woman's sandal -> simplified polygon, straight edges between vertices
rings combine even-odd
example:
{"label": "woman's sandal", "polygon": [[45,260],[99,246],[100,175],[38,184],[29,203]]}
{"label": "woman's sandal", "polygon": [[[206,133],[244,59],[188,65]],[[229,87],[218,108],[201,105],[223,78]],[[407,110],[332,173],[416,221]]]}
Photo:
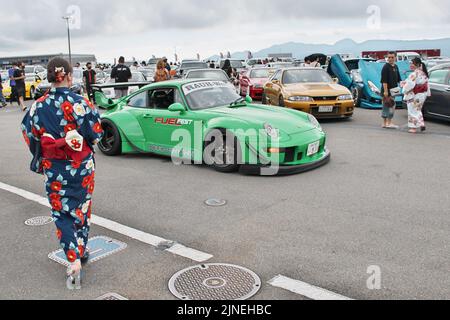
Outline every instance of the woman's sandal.
{"label": "woman's sandal", "polygon": [[81,260],[81,264],[84,265],[88,263],[90,256],[90,251],[87,247],[83,257],[79,260]]}
{"label": "woman's sandal", "polygon": [[72,265],[67,268],[67,274],[66,285],[68,290],[81,290],[82,276],[82,272],[81,268],[78,272],[74,272]]}

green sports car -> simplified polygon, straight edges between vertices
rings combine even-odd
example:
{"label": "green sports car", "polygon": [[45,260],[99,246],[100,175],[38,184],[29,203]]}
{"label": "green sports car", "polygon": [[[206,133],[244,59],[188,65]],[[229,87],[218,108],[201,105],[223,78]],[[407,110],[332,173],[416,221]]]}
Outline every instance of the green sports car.
{"label": "green sports car", "polygon": [[[243,98],[237,94],[235,88],[228,83],[204,79],[159,82],[143,86],[128,96],[115,100],[106,98],[102,93],[101,89],[112,85],[100,85],[95,88],[95,99],[100,108],[108,109],[102,116],[102,123],[105,133],[103,140],[99,144],[99,148],[104,155],[113,156],[130,153],[152,153],[171,157],[176,164],[206,164],[221,172],[230,172],[239,171],[245,174],[268,175],[281,175],[299,173],[320,167],[330,161],[330,153],[326,146],[326,135],[317,120],[311,115],[290,109],[253,104],[250,97]],[[120,83],[113,87],[121,87]]]}

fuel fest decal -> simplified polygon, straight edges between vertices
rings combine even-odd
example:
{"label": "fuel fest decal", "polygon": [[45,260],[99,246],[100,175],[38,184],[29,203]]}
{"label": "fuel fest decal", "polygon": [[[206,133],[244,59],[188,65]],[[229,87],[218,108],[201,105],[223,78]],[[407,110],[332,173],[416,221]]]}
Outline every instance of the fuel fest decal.
{"label": "fuel fest decal", "polygon": [[193,121],[191,120],[182,119],[170,118],[166,118],[160,117],[155,119],[155,123],[158,124],[170,126],[176,126],[191,125]]}

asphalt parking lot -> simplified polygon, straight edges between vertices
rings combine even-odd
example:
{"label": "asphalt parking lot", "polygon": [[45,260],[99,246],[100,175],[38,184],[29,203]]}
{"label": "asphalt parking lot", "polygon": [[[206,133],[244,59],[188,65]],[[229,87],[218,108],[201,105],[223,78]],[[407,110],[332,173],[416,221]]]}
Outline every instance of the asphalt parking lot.
{"label": "asphalt parking lot", "polygon": [[[405,110],[398,110],[395,121],[403,127],[399,130],[382,130],[379,111],[357,109],[353,120],[327,121],[322,124],[328,135],[328,146],[332,152],[332,161],[325,167],[303,174],[284,177],[251,177],[238,174],[223,174],[201,166],[174,166],[170,160],[151,155],[129,155],[112,158],[97,153],[96,193],[94,199],[94,214],[127,227],[170,240],[212,256],[208,261],[234,264],[248,268],[261,276],[262,288],[253,299],[306,299],[302,295],[270,285],[269,281],[279,275],[304,282],[353,299],[449,299],[450,231],[450,124],[429,121],[426,134],[411,135],[406,132],[407,115]],[[8,255],[0,261],[1,299],[95,299],[108,292],[115,292],[129,299],[175,299],[169,291],[167,283],[175,272],[199,263],[189,258],[168,252],[98,225],[92,226],[92,236],[107,236],[127,244],[127,248],[87,267],[82,291],[71,292],[65,289],[64,268],[47,257],[50,252],[58,249],[54,226],[28,227],[23,222],[29,218],[49,215],[49,208],[0,188],[1,213],[0,238],[2,251]],[[43,178],[28,171],[30,156],[22,139],[19,126],[23,115],[17,108],[0,109],[0,125],[1,131],[0,182],[45,197]],[[367,281],[370,276],[367,271],[371,265],[381,269],[381,289],[368,289]],[[226,206],[216,208],[205,206],[204,201],[211,198],[226,199]]]}

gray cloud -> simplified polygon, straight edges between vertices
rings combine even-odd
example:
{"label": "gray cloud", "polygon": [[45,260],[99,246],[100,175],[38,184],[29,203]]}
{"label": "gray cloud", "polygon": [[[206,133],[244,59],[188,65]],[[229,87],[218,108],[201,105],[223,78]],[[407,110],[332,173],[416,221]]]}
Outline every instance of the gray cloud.
{"label": "gray cloud", "polygon": [[65,23],[61,17],[66,14],[67,8],[73,4],[81,9],[81,29],[72,32],[74,38],[81,39],[89,37],[101,39],[107,37],[126,38],[136,34],[155,31],[188,30],[195,32],[209,31],[216,28],[218,38],[229,36],[228,29],[242,25],[242,32],[245,37],[245,27],[249,27],[253,33],[260,25],[266,27],[273,25],[274,29],[280,24],[302,21],[309,26],[307,30],[285,30],[293,35],[301,33],[314,34],[335,21],[340,33],[345,25],[354,25],[354,21],[367,19],[367,8],[371,5],[378,5],[381,9],[381,19],[384,24],[421,26],[425,29],[431,25],[442,24],[443,28],[448,28],[450,19],[449,0],[363,0],[359,1],[349,0],[332,1],[328,0],[303,1],[295,0],[262,1],[258,0],[176,0],[166,1],[144,0],[131,0],[127,2],[110,0],[23,0],[19,1],[4,1],[0,15],[2,23],[2,50],[32,48],[34,43],[56,39],[64,39],[66,35]]}

